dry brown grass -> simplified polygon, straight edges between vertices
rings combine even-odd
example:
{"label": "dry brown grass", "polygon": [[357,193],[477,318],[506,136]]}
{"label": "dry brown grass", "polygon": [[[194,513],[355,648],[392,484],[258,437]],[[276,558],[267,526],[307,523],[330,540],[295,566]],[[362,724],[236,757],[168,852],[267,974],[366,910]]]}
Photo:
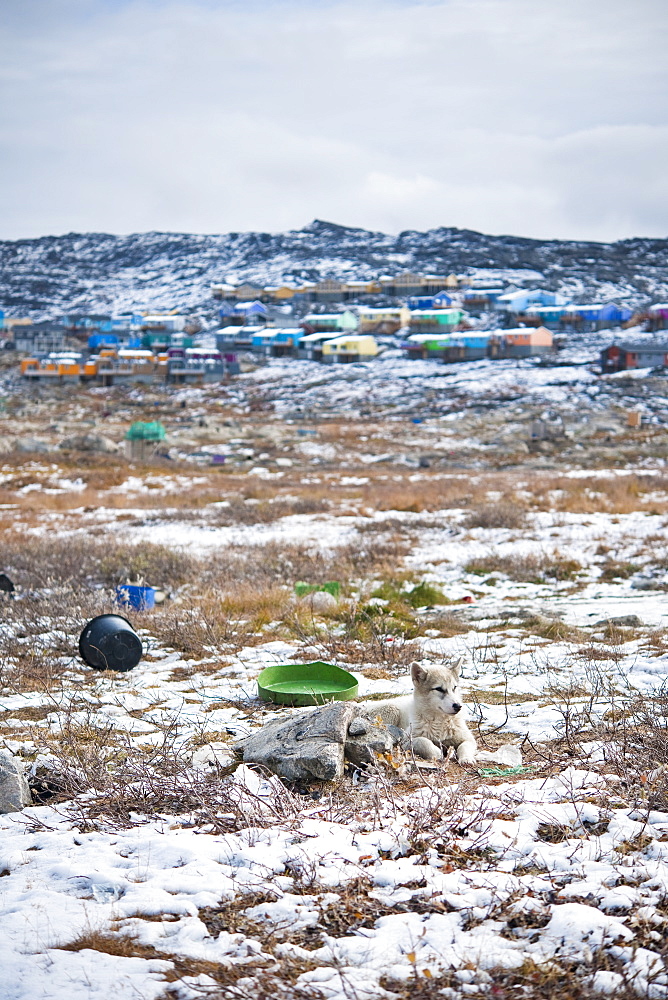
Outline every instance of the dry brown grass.
{"label": "dry brown grass", "polygon": [[515,581],[541,583],[575,579],[583,570],[582,565],[576,560],[561,557],[557,554],[551,556],[544,554],[514,555],[501,555],[497,553],[491,553],[487,556],[477,557],[464,565],[464,571],[482,576],[499,573]]}
{"label": "dry brown grass", "polygon": [[[138,958],[170,962],[173,968],[162,973],[166,987],[165,998],[175,996],[174,989],[178,990],[178,982],[185,977],[206,976],[217,985],[202,987],[201,996],[213,1000],[324,1000],[323,995],[315,986],[304,990],[294,983],[299,975],[314,967],[315,963],[284,957],[268,960],[261,956],[247,963],[231,964],[201,960],[172,954],[141,943],[122,929],[122,924],[118,930],[87,930],[70,943],[60,946],[60,950],[71,951],[90,950],[122,958]],[[262,935],[265,952],[271,943],[266,932]],[[156,919],[140,915],[140,919]],[[168,914],[158,919],[168,919]]]}
{"label": "dry brown grass", "polygon": [[527,526],[527,513],[525,507],[515,499],[509,498],[503,498],[496,503],[484,504],[474,507],[461,524],[465,528],[501,528],[517,530]]}

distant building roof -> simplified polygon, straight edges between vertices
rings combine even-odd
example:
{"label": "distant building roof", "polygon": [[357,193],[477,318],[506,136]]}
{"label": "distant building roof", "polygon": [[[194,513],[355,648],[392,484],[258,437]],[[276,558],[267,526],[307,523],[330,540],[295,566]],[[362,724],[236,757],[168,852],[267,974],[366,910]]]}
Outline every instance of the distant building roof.
{"label": "distant building roof", "polygon": [[630,353],[668,353],[668,342],[661,343],[651,342],[628,342],[623,344],[615,343],[610,345],[604,350],[609,350],[614,347]]}

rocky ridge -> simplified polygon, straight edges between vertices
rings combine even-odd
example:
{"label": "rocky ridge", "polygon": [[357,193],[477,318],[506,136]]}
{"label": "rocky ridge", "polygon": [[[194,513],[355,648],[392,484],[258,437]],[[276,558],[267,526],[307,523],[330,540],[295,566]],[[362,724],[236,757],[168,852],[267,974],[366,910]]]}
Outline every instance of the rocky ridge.
{"label": "rocky ridge", "polygon": [[304,228],[281,233],[237,232],[218,235],[151,232],[121,236],[102,233],[74,234],[0,242],[0,306],[10,313],[50,319],[70,312],[118,312],[129,309],[156,308],[211,309],[210,284],[229,280],[268,283],[336,278],[362,278],[411,270],[426,273],[494,273],[509,281],[535,282],[583,301],[621,299],[638,308],[668,297],[668,239],[629,239],[610,244],[559,240],[544,241],[512,236],[495,236],[443,226],[424,232],[410,230],[392,235],[316,220]]}

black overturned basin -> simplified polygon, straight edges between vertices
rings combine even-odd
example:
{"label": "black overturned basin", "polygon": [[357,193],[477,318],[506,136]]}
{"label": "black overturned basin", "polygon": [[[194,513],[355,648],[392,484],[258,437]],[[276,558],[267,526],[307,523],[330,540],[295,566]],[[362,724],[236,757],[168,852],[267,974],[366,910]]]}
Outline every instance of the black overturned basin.
{"label": "black overturned basin", "polygon": [[143,653],[143,647],[140,639],[129,621],[120,615],[104,614],[93,619],[84,627],[79,640],[79,653],[86,664],[96,669],[110,669],[120,671],[127,671],[135,667],[139,662]]}

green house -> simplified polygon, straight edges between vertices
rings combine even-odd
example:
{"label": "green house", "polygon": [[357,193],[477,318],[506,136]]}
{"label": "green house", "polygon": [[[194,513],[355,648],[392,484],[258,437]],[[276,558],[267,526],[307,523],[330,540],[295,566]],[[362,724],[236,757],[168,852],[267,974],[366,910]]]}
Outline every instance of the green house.
{"label": "green house", "polygon": [[411,312],[409,324],[409,328],[412,333],[416,333],[432,331],[437,332],[441,331],[446,332],[455,328],[461,321],[466,313],[462,310],[455,307],[448,309],[435,309],[415,310]]}

